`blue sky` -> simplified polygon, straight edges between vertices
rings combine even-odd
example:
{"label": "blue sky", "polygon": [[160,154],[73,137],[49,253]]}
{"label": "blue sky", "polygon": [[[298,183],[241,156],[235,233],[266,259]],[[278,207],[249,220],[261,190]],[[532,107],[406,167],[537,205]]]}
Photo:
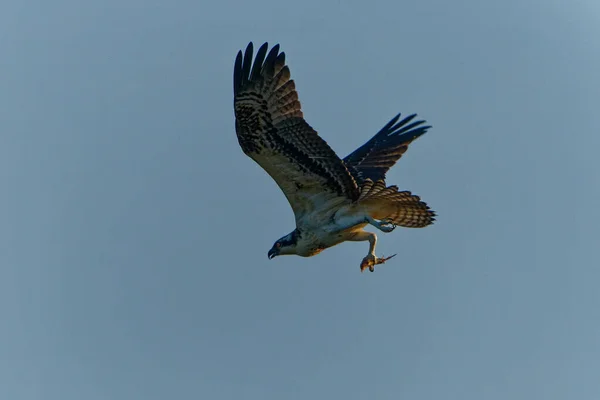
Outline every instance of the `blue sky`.
{"label": "blue sky", "polygon": [[[600,211],[598,108],[600,101],[600,7],[595,1],[413,2],[304,1],[202,2],[109,1],[90,3],[60,0],[53,2],[7,2],[1,6],[0,181],[3,195],[0,210],[0,397],[8,399],[322,399],[596,399],[600,397],[600,312],[598,254]],[[396,113],[417,113],[433,126],[388,174],[388,182],[420,195],[439,215],[437,224],[421,230],[402,229],[379,235],[378,254],[400,254],[373,274],[358,272],[367,243],[345,243],[312,258],[286,257],[267,260],[266,253],[274,241],[294,228],[293,213],[275,183],[238,148],[232,106],[232,71],[235,54],[250,41],[281,43],[297,86],[306,119],[342,157],[366,141]]]}

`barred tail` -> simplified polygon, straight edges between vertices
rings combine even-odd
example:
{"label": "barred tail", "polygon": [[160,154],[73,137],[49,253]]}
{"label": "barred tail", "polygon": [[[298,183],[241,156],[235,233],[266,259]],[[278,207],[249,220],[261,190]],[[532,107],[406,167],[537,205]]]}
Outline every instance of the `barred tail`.
{"label": "barred tail", "polygon": [[435,221],[435,212],[430,209],[425,202],[422,202],[418,196],[412,194],[408,191],[399,192],[397,186],[392,186],[386,187],[385,182],[381,180],[374,182],[370,180],[366,180],[361,187],[361,192],[358,203],[364,206],[367,212],[372,218],[380,220],[389,219],[396,225],[406,227],[418,228],[427,226],[431,224]]}

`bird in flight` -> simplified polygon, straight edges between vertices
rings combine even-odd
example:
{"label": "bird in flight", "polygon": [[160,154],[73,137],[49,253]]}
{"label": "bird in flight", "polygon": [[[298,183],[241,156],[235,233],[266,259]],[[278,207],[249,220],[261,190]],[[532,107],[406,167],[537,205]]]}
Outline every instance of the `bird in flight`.
{"label": "bird in flight", "polygon": [[285,61],[285,53],[279,51],[279,44],[269,50],[266,42],[258,50],[253,62],[253,45],[251,41],[244,52],[238,51],[234,67],[234,106],[236,135],[243,152],[255,161],[273,178],[285,195],[295,215],[296,228],[290,233],[277,240],[268,252],[269,259],[282,255],[314,256],[326,249],[346,241],[369,241],[369,251],[360,264],[361,272],[368,268],[373,273],[375,265],[381,264],[393,257],[377,257],[375,253],[377,234],[363,230],[370,225],[385,233],[393,231],[396,226],[419,228],[433,224],[435,214],[419,197],[407,191],[399,191],[397,185],[387,186],[385,182],[386,173],[406,151],[410,143],[425,133],[430,126],[425,126],[423,120],[414,121],[416,113],[401,119],[399,113],[367,142],[342,160],[304,119],[295,85]]}

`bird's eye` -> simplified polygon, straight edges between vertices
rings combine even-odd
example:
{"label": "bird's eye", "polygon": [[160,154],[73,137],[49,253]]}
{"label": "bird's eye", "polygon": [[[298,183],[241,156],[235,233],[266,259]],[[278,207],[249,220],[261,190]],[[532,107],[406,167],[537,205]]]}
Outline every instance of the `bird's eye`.
{"label": "bird's eye", "polygon": [[281,243],[279,242],[277,242],[275,246],[276,248],[280,248],[281,247]]}

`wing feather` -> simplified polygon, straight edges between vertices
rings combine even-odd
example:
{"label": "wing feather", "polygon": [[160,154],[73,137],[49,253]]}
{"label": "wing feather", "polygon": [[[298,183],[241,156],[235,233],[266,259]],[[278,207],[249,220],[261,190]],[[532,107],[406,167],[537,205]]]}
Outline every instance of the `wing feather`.
{"label": "wing feather", "polygon": [[387,123],[381,130],[362,146],[357,149],[343,160],[357,181],[361,183],[368,179],[375,181],[385,179],[386,172],[396,163],[407,150],[410,143],[425,133],[432,126],[423,126],[424,120],[420,120],[410,123],[416,116],[416,114],[412,114],[398,122],[402,114],[398,114]]}
{"label": "wing feather", "polygon": [[236,132],[241,149],[262,167],[276,182],[283,191],[295,213],[297,222],[304,216],[320,207],[329,207],[356,200],[360,194],[355,180],[344,163],[308,123],[304,120],[294,83],[289,68],[285,63],[285,53],[279,53],[279,45],[274,46],[267,55],[268,43],[263,44],[257,52],[254,64],[252,64],[253,45],[250,43],[243,54],[239,52],[235,60],[234,73],[234,109],[236,120]]}

